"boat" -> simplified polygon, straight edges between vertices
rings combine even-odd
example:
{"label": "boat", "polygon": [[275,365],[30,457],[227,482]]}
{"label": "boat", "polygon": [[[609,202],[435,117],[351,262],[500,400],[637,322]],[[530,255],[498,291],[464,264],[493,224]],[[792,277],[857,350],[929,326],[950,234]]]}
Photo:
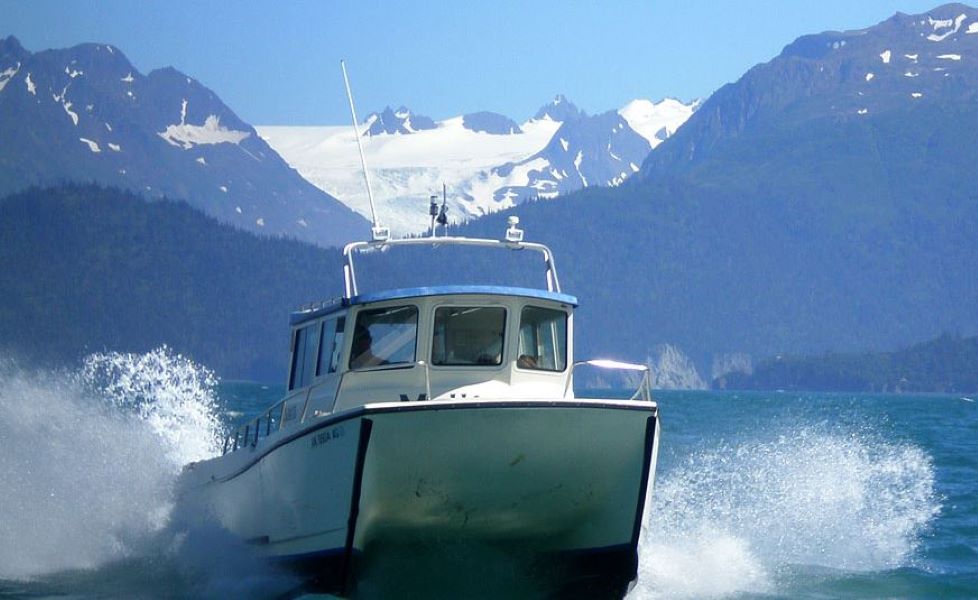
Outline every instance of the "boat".
{"label": "boat", "polygon": [[[574,310],[578,299],[561,291],[552,252],[545,245],[522,241],[523,233],[512,221],[502,240],[442,236],[351,243],[344,250],[344,296],[291,314],[291,357],[285,398],[235,429],[225,438],[222,456],[188,465],[181,477],[181,496],[263,555],[280,560],[315,579],[322,589],[354,595],[363,573],[376,572],[383,556],[411,556],[446,543],[455,551],[468,547],[511,558],[561,589],[571,585],[591,597],[623,595],[636,577],[639,543],[656,465],[659,424],[645,366],[606,361],[573,361]],[[354,256],[401,246],[428,244],[539,252],[543,258],[546,286],[535,288],[463,285],[358,292]],[[576,366],[639,370],[643,378],[635,395],[625,399],[575,398],[573,381]]]}
{"label": "boat", "polygon": [[[284,399],[230,431],[220,456],[184,467],[177,492],[185,513],[216,522],[259,554],[304,574],[313,590],[358,597],[622,597],[637,578],[639,545],[655,473],[659,435],[658,408],[650,393],[648,367],[608,360],[574,361],[574,311],[579,301],[561,290],[553,253],[546,245],[526,241],[514,215],[499,240],[437,235],[437,223],[446,227],[444,189],[441,211],[432,197],[430,236],[396,239],[374,219],[371,240],[349,243],[344,249],[343,296],[303,308],[291,314],[291,353]],[[539,286],[451,285],[360,291],[355,257],[412,246],[541,254],[544,273]],[[641,377],[634,394],[620,398],[577,398],[574,389],[575,369],[582,367],[628,371]],[[358,123],[344,67],[354,126]],[[364,179],[374,212],[365,164]]]}

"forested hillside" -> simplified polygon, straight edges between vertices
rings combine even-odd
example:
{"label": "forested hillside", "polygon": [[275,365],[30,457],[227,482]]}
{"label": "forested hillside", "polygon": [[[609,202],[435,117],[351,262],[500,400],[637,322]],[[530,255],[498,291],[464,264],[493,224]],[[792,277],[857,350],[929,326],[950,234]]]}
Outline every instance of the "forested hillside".
{"label": "forested hillside", "polygon": [[854,354],[832,353],[816,356],[780,356],[762,361],[755,368],[752,374],[731,373],[714,381],[714,387],[729,389],[846,391],[853,392],[903,392],[978,393],[978,337],[962,338],[957,336],[945,335],[934,340],[894,352]]}
{"label": "forested hillside", "polygon": [[65,365],[94,350],[144,351],[165,343],[218,371],[222,376],[282,381],[288,350],[288,313],[302,303],[323,299],[339,292],[340,254],[293,241],[257,237],[222,224],[179,201],[148,202],[126,191],[89,185],[69,185],[52,189],[33,189],[0,200],[0,347],[22,359],[44,365]]}

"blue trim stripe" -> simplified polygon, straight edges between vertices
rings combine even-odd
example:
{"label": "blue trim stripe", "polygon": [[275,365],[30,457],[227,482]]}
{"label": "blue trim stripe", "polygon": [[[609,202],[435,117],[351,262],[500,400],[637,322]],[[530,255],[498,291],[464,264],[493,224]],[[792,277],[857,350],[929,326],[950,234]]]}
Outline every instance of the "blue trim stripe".
{"label": "blue trim stripe", "polygon": [[446,295],[496,295],[532,298],[558,302],[576,307],[578,303],[576,296],[537,289],[505,286],[467,285],[449,285],[395,289],[361,294],[349,299],[334,301],[316,309],[291,313],[290,324],[295,325],[339,311],[354,305],[361,305],[384,301]]}
{"label": "blue trim stripe", "polygon": [[554,301],[577,306],[578,302],[576,297],[565,294],[530,288],[503,286],[469,285],[450,285],[446,286],[419,287],[389,290],[378,292],[361,294],[350,299],[350,305],[371,303],[388,300],[444,295],[498,295],[534,298]]}

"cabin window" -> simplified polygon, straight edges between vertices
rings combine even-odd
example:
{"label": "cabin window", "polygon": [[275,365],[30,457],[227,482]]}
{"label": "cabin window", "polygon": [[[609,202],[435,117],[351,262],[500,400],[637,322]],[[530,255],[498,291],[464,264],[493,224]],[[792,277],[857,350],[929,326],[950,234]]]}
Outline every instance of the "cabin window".
{"label": "cabin window", "polygon": [[432,354],[432,364],[443,366],[499,366],[502,362],[503,339],[505,328],[505,309],[500,307],[453,307],[437,307],[435,314]]}
{"label": "cabin window", "polygon": [[359,369],[385,365],[412,364],[416,361],[418,310],[415,306],[399,306],[387,308],[361,311],[358,315],[354,331],[349,365],[351,369]]}
{"label": "cabin window", "polygon": [[337,371],[339,356],[342,349],[343,335],[343,331],[345,327],[345,316],[324,321],[322,325],[321,341],[316,374],[319,376]]}
{"label": "cabin window", "polygon": [[522,311],[520,324],[519,347],[517,366],[521,368],[550,371],[562,371],[566,368],[567,324],[567,315],[564,311],[531,306],[525,306]]}
{"label": "cabin window", "polygon": [[321,324],[317,323],[296,330],[293,342],[293,356],[289,390],[304,387],[310,384],[314,376],[316,360],[318,354]]}

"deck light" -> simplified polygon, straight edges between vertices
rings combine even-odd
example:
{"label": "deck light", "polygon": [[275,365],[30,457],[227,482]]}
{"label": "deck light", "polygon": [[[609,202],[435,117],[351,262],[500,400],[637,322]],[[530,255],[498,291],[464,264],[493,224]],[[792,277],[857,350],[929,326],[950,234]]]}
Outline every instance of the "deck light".
{"label": "deck light", "polygon": [[517,228],[519,221],[519,217],[515,216],[508,217],[508,228],[505,234],[505,238],[507,242],[518,243],[523,241],[524,231]]}

